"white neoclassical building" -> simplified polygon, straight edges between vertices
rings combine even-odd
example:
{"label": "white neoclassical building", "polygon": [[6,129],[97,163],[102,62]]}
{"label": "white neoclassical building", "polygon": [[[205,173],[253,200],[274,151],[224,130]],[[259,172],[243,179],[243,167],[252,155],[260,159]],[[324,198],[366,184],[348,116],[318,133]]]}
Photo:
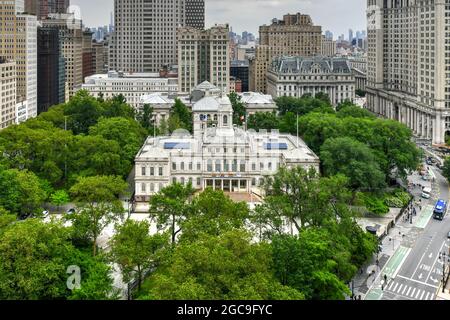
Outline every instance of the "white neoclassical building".
{"label": "white neoclassical building", "polygon": [[259,193],[259,184],[264,177],[275,174],[280,166],[292,167],[301,166],[308,168],[313,167],[319,170],[319,158],[306,145],[302,140],[291,135],[281,134],[276,131],[270,132],[263,132],[245,131],[234,126],[232,120],[233,111],[229,98],[225,96],[214,97],[210,96],[203,98],[195,103],[192,108],[194,116],[194,135],[187,132],[177,132],[170,136],[153,138],[149,137],[135,158],[135,201],[140,202],[147,202],[152,195],[158,192],[163,188],[175,182],[186,184],[190,182],[195,189],[202,190],[209,187],[222,190],[229,193]]}
{"label": "white neoclassical building", "polygon": [[159,73],[126,73],[113,71],[109,71],[108,74],[99,74],[90,76],[85,78],[85,82],[82,86],[82,90],[87,90],[91,95],[97,98],[101,95],[106,99],[112,98],[117,95],[122,94],[130,105],[137,109],[141,106],[141,97],[147,95],[154,93],[161,93],[170,96],[176,96],[178,92],[178,78],[161,77]]}
{"label": "white neoclassical building", "polygon": [[284,57],[275,58],[267,74],[267,92],[275,98],[283,96],[301,97],[306,94],[310,94],[314,96],[319,93],[326,93],[330,97],[331,103],[335,106],[344,101],[349,100],[353,101],[355,97],[355,77],[349,64],[347,59],[343,58],[318,56],[309,58],[299,57]]}

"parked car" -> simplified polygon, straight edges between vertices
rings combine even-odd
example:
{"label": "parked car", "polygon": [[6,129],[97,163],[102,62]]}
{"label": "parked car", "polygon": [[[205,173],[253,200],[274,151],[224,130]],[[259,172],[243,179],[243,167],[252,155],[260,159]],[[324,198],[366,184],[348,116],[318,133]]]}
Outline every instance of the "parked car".
{"label": "parked car", "polygon": [[42,214],[42,216],[44,219],[48,217],[50,213],[50,212],[46,210],[47,211],[43,211]]}
{"label": "parked car", "polygon": [[76,212],[74,208],[71,208],[67,210],[67,214],[75,214]]}
{"label": "parked car", "polygon": [[422,192],[422,198],[429,199],[431,198],[431,192],[432,192],[431,188],[424,188]]}
{"label": "parked car", "polygon": [[447,237],[449,240],[450,238],[450,232],[449,230]]}

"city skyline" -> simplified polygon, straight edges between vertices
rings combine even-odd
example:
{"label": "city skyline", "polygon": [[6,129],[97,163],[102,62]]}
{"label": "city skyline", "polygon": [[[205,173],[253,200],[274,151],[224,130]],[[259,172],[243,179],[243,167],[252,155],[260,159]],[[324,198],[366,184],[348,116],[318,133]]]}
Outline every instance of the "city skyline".
{"label": "city skyline", "polygon": [[[235,0],[206,0],[206,27],[210,27],[217,23],[229,23],[235,33],[241,34],[244,30],[250,32],[258,36],[259,26],[266,24],[268,26],[273,18],[282,18],[283,14],[299,12],[310,15],[312,17],[314,24],[322,26],[323,31],[328,30],[332,31],[335,38],[342,34],[348,35],[349,28],[356,30],[362,30],[366,29],[366,14],[365,16],[366,5],[365,1],[357,0],[318,0],[314,1],[306,0],[247,0],[243,1]],[[110,24],[110,14],[113,10],[113,0],[91,1],[93,0],[71,0],[71,5],[76,5],[80,7],[84,25],[88,27],[96,27]],[[330,5],[335,9],[332,15],[322,9]],[[348,8],[352,8],[353,15],[348,16]],[[258,15],[251,14],[258,9]]]}

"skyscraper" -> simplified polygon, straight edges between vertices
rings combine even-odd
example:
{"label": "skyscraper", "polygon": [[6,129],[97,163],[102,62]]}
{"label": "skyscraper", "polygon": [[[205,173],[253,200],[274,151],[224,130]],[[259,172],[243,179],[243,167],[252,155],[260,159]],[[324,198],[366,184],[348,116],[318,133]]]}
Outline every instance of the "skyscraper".
{"label": "skyscraper", "polygon": [[[62,50],[65,61],[65,74],[68,88],[67,97],[69,98],[73,96],[75,92],[75,90],[81,87],[83,80],[83,65],[82,42],[82,25],[81,20],[75,19],[73,14],[51,14],[49,19],[43,20],[42,23],[43,27],[51,27],[56,28],[59,30],[62,41]],[[71,21],[71,24],[68,24],[67,21]]]}
{"label": "skyscraper", "polygon": [[38,20],[45,19],[49,14],[60,13],[67,13],[67,9],[69,8],[70,4],[70,0],[25,0],[25,12],[36,15]]}
{"label": "skyscraper", "polygon": [[17,98],[17,115],[16,122],[22,122],[37,115],[37,23],[36,16],[22,13],[25,11],[24,0],[0,0],[0,39],[4,40],[0,42],[0,57],[16,62],[17,78],[17,88],[16,92]]}
{"label": "skyscraper", "polygon": [[353,40],[354,36],[353,35],[353,30],[351,29],[349,29],[349,43],[351,44]]}
{"label": "skyscraper", "polygon": [[15,123],[16,121],[16,63],[13,61],[9,61],[1,57],[0,58],[0,123],[0,130],[5,128]]}
{"label": "skyscraper", "polygon": [[42,80],[38,82],[38,114],[47,111],[49,107],[65,102],[65,60],[62,51],[62,39],[59,28],[55,27],[42,27],[38,29],[38,78]]}
{"label": "skyscraper", "polygon": [[205,0],[185,0],[185,26],[192,27],[203,30],[205,27]]}
{"label": "skyscraper", "polygon": [[230,50],[229,25],[217,25],[207,30],[201,30],[190,27],[179,28],[177,32],[178,44],[178,64],[179,70],[178,74],[179,84],[179,91],[183,93],[190,93],[194,87],[203,82],[207,81],[219,88],[226,94],[229,90]]}
{"label": "skyscraper", "polygon": [[410,127],[417,137],[430,140],[435,144],[443,144],[450,129],[450,23],[448,19],[450,15],[450,7],[447,0],[412,0],[408,1],[376,0],[368,0],[368,65],[367,108],[373,112],[390,119],[394,119]]}
{"label": "skyscraper", "polygon": [[115,30],[110,42],[110,69],[127,72],[158,72],[163,66],[177,65],[177,54],[176,31],[178,27],[190,24],[196,28],[204,26],[204,0],[115,0]]}
{"label": "skyscraper", "polygon": [[271,26],[260,26],[260,44],[256,50],[256,57],[250,62],[249,81],[250,91],[266,93],[266,77],[268,68],[273,58],[283,55],[295,55],[307,57],[313,56],[321,53],[322,49],[322,27],[314,25],[310,16],[299,13],[291,15],[289,14],[283,17],[283,20],[273,19]]}

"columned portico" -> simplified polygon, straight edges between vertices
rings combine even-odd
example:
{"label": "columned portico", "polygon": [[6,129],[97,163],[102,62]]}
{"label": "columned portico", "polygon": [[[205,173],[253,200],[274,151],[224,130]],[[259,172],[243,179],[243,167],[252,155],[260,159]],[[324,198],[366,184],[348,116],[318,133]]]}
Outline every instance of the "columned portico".
{"label": "columned portico", "polygon": [[209,188],[213,188],[215,190],[220,190],[226,192],[251,192],[251,180],[247,179],[229,178],[205,178],[204,181],[203,189]]}

